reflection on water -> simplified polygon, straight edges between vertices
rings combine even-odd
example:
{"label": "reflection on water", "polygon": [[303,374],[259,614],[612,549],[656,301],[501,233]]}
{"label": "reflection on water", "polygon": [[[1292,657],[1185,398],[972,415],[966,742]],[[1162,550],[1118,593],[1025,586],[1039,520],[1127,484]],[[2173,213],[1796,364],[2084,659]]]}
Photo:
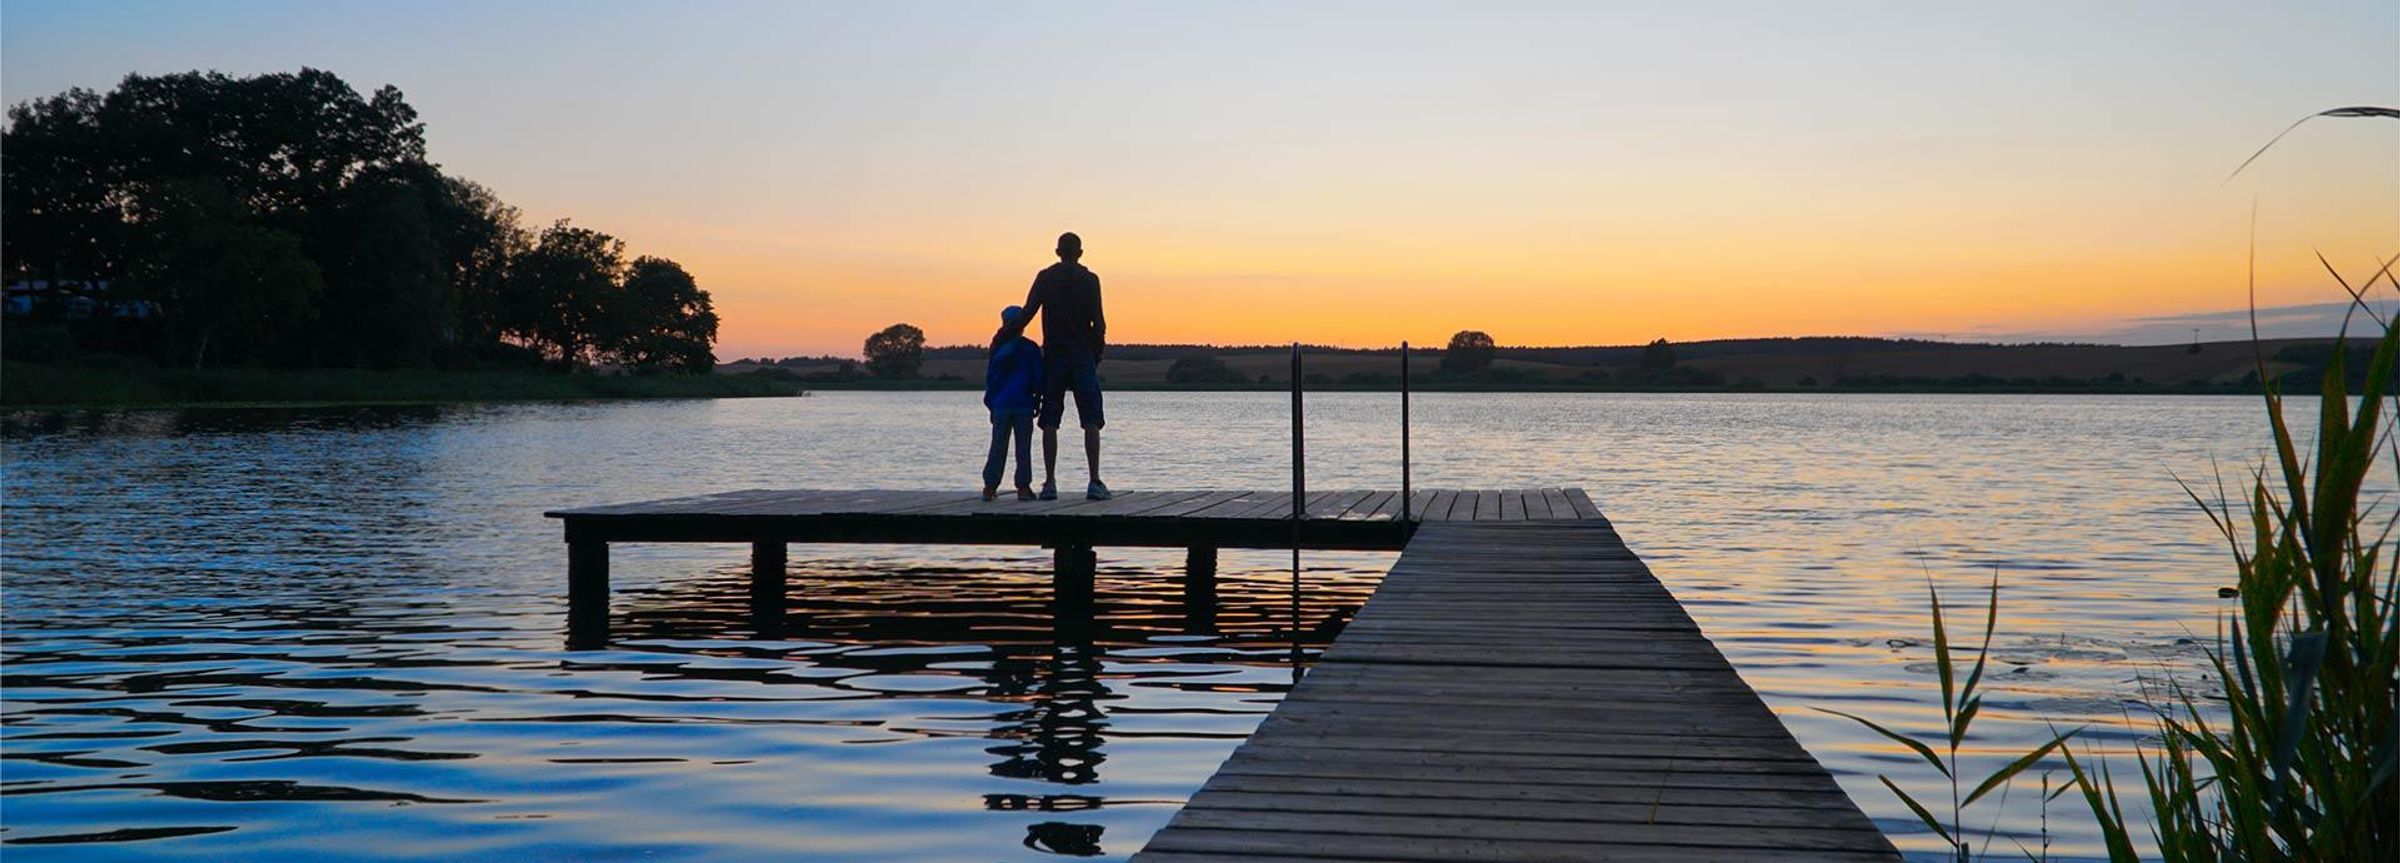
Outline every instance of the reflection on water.
{"label": "reflection on water", "polygon": [[449,602],[358,600],[330,591],[299,602],[192,599],[156,613],[78,615],[25,627],[13,607],[7,645],[7,843],[41,846],[179,842],[116,849],[235,858],[290,853],[361,830],[402,843],[344,851],[367,857],[477,856],[535,844],[570,859],[621,853],[696,858],[813,851],[843,858],[995,857],[993,821],[1009,823],[1020,854],[1125,855],[1155,829],[1291,684],[1294,645],[1313,657],[1372,588],[1380,561],[1314,573],[1295,628],[1283,572],[1239,573],[1223,579],[1211,629],[1192,631],[1177,572],[1143,561],[1101,568],[1095,621],[1061,626],[1050,613],[1047,559],[1037,552],[975,568],[800,560],[780,633],[757,632],[744,571],[730,566],[657,582],[619,597],[614,641],[605,651],[561,651],[554,620],[531,608],[466,618]]}
{"label": "reflection on water", "polygon": [[[1103,550],[1094,624],[1060,629],[1049,612],[1049,554],[1038,549],[793,546],[788,607],[762,621],[749,606],[747,546],[617,546],[614,641],[594,652],[564,650],[564,543],[542,509],[751,487],[974,487],[984,421],[969,395],[842,393],[794,400],[4,415],[0,841],[14,858],[718,859],[967,860],[1130,854],[1255,726],[1311,656],[1371,591],[1389,556],[1313,554],[1296,626],[1282,554],[1225,552],[1213,602],[1186,602],[1180,552]],[[2051,722],[2091,723],[2117,744],[2134,738],[2123,707],[2161,674],[2184,669],[2212,633],[2224,553],[2172,481],[2256,458],[2257,405],[2243,398],[1425,394],[1415,402],[1418,486],[1583,485],[1801,739],[1907,850],[1935,847],[1872,777],[1887,770],[1931,794],[1907,752],[1805,707],[1839,706],[1922,733],[1938,724],[1921,597],[1927,577],[1965,600],[1997,569],[2005,580],[1995,688],[1977,725],[1994,757],[2042,738]],[[1119,488],[1284,486],[1288,406],[1272,394],[1129,393],[1111,398],[1110,481]],[[1310,482],[1326,487],[1396,485],[1397,403],[1376,394],[1327,394],[1310,401]],[[2055,850],[2097,852],[2079,818],[2052,817]],[[2037,834],[2039,810],[2018,794],[1997,825],[2014,836]]]}

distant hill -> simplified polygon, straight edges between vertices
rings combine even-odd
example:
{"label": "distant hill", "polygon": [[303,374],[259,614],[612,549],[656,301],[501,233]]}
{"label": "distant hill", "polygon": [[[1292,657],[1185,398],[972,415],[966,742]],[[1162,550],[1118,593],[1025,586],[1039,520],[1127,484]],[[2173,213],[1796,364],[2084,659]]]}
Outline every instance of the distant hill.
{"label": "distant hill", "polygon": [[[1677,373],[1663,376],[1639,370],[1643,345],[1524,347],[1499,347],[1491,368],[1475,375],[1441,375],[1439,349],[1412,349],[1411,374],[1425,388],[1764,389],[2220,391],[2255,389],[2257,358],[2263,351],[2270,377],[2322,368],[2330,352],[2330,339],[2290,339],[2144,347],[2065,343],[1988,344],[1863,337],[1799,337],[1713,340],[1673,344]],[[1255,386],[1288,384],[1289,346],[1129,345],[1111,346],[1102,374],[1114,386],[1173,386],[1167,372],[1177,359],[1212,356]],[[1397,382],[1397,348],[1306,347],[1303,369],[1316,384],[1380,389]],[[929,347],[921,377],[979,384],[985,356],[982,346]],[[836,374],[846,361],[832,356],[784,360],[775,367],[803,376]],[[765,367],[753,361],[736,361],[723,370],[736,373]]]}

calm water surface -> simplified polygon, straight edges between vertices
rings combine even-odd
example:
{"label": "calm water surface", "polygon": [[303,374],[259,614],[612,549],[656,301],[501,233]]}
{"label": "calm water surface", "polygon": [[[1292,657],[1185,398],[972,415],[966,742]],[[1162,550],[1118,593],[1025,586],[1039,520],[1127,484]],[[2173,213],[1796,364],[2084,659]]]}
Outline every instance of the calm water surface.
{"label": "calm water surface", "polygon": [[[603,651],[564,650],[564,546],[542,509],[749,487],[974,487],[986,431],[972,394],[837,393],[781,400],[10,415],[5,421],[0,837],[11,860],[355,858],[988,860],[1130,855],[1200,785],[1374,588],[1389,555],[1311,553],[1295,619],[1285,554],[1226,552],[1219,608],[1183,608],[1173,552],[1102,550],[1100,629],[1079,635],[1052,629],[1044,552],[1018,548],[793,546],[793,623],[770,639],[748,629],[745,547],[620,545],[614,558],[616,641]],[[2191,668],[2230,577],[2222,546],[2173,479],[2234,475],[2259,456],[2260,407],[2249,398],[1430,394],[1416,401],[1419,486],[1583,485],[1798,736],[1906,850],[1936,848],[1873,777],[1888,771],[1931,793],[1905,752],[1809,707],[1849,709],[1919,732],[1939,725],[1924,613],[1927,578],[1968,606],[1996,571],[2004,582],[1996,690],[1978,725],[1994,758],[2042,739],[2049,723],[2090,723],[2113,746],[2139,736],[2124,716],[2146,685]],[[1288,483],[1288,402],[1276,394],[1113,394],[1107,469],[1116,488],[1281,487]],[[1310,482],[1320,487],[1397,485],[1396,400],[1386,394],[1325,394],[1310,399]],[[2037,846],[2041,812],[2030,789],[2010,799],[1996,827]],[[2050,818],[2054,852],[2098,852],[2065,800]]]}

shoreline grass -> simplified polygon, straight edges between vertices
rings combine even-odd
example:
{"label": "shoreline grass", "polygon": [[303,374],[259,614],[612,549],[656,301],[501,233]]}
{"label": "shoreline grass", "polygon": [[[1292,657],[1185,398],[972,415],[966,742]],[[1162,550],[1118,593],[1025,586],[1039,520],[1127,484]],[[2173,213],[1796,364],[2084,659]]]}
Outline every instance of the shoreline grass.
{"label": "shoreline grass", "polygon": [[196,370],[11,362],[0,363],[0,407],[16,410],[173,407],[289,406],[347,404],[417,404],[450,402],[785,397],[805,394],[802,383],[764,375],[613,375],[539,372],[315,369],[309,370],[208,369]]}

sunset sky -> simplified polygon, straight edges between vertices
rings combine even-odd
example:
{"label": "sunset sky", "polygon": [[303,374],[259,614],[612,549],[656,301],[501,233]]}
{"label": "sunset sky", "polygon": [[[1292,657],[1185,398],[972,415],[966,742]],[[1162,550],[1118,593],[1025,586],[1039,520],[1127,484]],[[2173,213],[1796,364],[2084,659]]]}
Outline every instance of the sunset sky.
{"label": "sunset sky", "polygon": [[105,90],[127,72],[333,70],[363,90],[394,83],[424,115],[433,159],[521,206],[531,226],[564,216],[686,265],[714,295],[724,321],[719,357],[857,352],[866,333],[895,321],[919,324],[934,343],[979,342],[1039,268],[1057,231],[1080,231],[1106,287],[1114,341],[1435,343],[1468,326],[1515,345],[1836,333],[2161,340],[2143,320],[2190,320],[2212,339],[2241,335],[2220,312],[2244,306],[2244,257],[2255,203],[2262,305],[2313,304],[2342,297],[2310,250],[2359,275],[2400,249],[2400,121],[2314,120],[2231,183],[2226,173],[2301,114],[2344,105],[2400,105],[2400,3],[2096,3],[1293,4],[41,2],[10,0],[0,12],[0,90],[10,104],[77,86]]}

